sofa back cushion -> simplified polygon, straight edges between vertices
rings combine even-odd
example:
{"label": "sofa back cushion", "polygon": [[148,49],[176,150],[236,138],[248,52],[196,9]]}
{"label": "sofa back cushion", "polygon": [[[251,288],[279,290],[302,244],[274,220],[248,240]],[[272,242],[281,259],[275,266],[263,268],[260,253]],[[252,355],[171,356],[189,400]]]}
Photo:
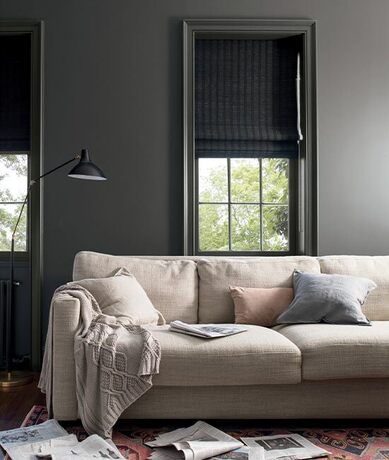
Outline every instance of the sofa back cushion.
{"label": "sofa back cushion", "polygon": [[77,281],[89,278],[102,278],[111,276],[120,268],[125,268],[134,275],[147,294],[156,309],[160,311],[168,323],[173,320],[179,320],[195,324],[198,320],[198,278],[195,260],[177,259],[173,257],[149,257],[115,256],[85,251],[76,254],[73,270],[73,280]]}
{"label": "sofa back cushion", "polygon": [[198,261],[199,285],[199,323],[213,323],[234,322],[234,306],[228,286],[254,287],[259,288],[292,287],[292,276],[295,269],[312,273],[320,273],[320,266],[317,258],[302,256],[294,257],[266,257],[244,258],[226,258],[202,259]]}
{"label": "sofa back cushion", "polygon": [[367,278],[373,281],[377,284],[377,288],[370,293],[362,309],[367,318],[374,321],[385,320],[389,320],[389,256],[325,256],[319,258],[322,273],[333,274],[339,274],[357,276]]}

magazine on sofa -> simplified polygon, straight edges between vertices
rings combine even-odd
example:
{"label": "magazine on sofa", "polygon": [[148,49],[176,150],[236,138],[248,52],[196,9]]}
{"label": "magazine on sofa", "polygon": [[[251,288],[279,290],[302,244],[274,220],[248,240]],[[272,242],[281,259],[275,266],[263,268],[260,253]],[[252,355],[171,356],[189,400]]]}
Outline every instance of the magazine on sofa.
{"label": "magazine on sofa", "polygon": [[[221,431],[202,421],[199,421],[190,427],[178,429],[171,432],[159,435],[154,441],[146,443],[149,447],[155,448],[149,458],[152,460],[176,460],[180,459],[191,460],[202,460],[208,458],[228,458],[220,455],[245,447],[241,442]],[[265,460],[258,457],[256,460]],[[242,459],[242,457],[235,457]]]}
{"label": "magazine on sofa", "polygon": [[283,434],[278,435],[255,437],[242,437],[241,439],[248,447],[262,447],[265,452],[265,460],[271,460],[281,459],[286,460],[301,460],[320,457],[326,457],[332,453],[318,447],[303,437],[297,434]]}
{"label": "magazine on sofa", "polygon": [[239,325],[231,324],[190,324],[177,320],[170,323],[170,330],[176,332],[195,336],[208,339],[213,338],[218,338],[232,335],[247,331],[247,327]]}

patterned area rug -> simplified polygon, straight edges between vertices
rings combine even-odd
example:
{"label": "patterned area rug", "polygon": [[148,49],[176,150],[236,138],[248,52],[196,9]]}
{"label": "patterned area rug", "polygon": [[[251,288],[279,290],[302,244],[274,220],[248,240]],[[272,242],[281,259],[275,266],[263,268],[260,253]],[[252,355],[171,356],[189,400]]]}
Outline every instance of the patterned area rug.
{"label": "patterned area rug", "polygon": [[[297,433],[305,437],[315,444],[331,452],[334,460],[340,459],[347,460],[389,460],[389,428],[318,429],[314,428],[304,429],[269,429],[250,427],[239,429],[235,425],[239,422],[230,421],[216,424],[218,428],[222,429],[235,438],[287,433]],[[137,425],[120,426],[113,432],[113,441],[127,460],[145,460],[152,451],[144,443],[155,438],[157,434],[178,428],[177,424],[154,427],[150,423],[146,426]],[[41,423],[47,420],[47,412],[45,406],[34,406],[26,417],[22,425],[29,426]],[[80,441],[88,437],[80,424],[75,425],[64,425],[68,432],[76,434]],[[190,423],[181,425],[187,427]]]}

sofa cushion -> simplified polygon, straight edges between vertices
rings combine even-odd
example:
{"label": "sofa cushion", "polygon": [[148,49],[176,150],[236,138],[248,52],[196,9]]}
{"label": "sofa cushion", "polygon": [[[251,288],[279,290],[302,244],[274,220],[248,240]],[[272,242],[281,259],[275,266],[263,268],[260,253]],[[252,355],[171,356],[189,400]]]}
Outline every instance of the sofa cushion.
{"label": "sofa cushion", "polygon": [[354,324],[369,325],[370,323],[363,313],[361,308],[370,292],[377,286],[374,282],[366,278],[334,274],[321,274],[304,273],[296,270],[293,275],[294,295],[294,299],[288,307],[277,319],[277,324],[319,323],[322,322],[332,324]]}
{"label": "sofa cushion", "polygon": [[179,260],[159,258],[148,258],[125,256],[114,256],[85,251],[77,254],[75,258],[73,272],[73,280],[76,281],[88,278],[103,278],[111,276],[120,268],[125,268],[134,275],[147,294],[155,308],[161,312],[167,322],[178,320],[193,323],[198,321],[198,278],[196,264],[193,260]]}
{"label": "sofa cushion", "polygon": [[389,320],[389,256],[326,256],[319,259],[322,273],[335,274],[342,274],[369,278],[377,284],[377,288],[371,292],[363,307],[363,311],[368,318],[375,321],[384,320]]}
{"label": "sofa cushion", "polygon": [[93,295],[102,311],[106,315],[114,316],[118,318],[126,318],[133,324],[141,325],[150,324],[150,325],[165,324],[164,318],[154,307],[149,298],[134,276],[128,273],[126,269],[121,269],[113,277],[85,279],[68,283],[69,286],[75,285],[79,285],[83,287]]}
{"label": "sofa cushion", "polygon": [[371,322],[371,327],[364,327],[352,325],[312,324],[302,324],[283,326],[276,326],[275,329],[296,345],[302,353],[302,374],[303,380],[319,380],[365,378],[389,378],[389,321]]}
{"label": "sofa cushion", "polygon": [[293,299],[293,289],[284,287],[270,288],[254,288],[230,287],[231,296],[233,300],[235,309],[235,323],[242,324],[249,324],[270,327],[275,325],[277,319],[289,306]]}
{"label": "sofa cushion", "polygon": [[160,373],[153,378],[153,385],[180,386],[207,386],[216,385],[221,386],[267,384],[292,384],[301,382],[301,361],[300,352],[296,346],[276,331],[258,326],[247,326],[248,331],[228,337],[207,340],[169,331],[169,326],[148,326],[160,344],[162,357],[160,365]]}
{"label": "sofa cushion", "polygon": [[199,323],[213,323],[234,322],[234,304],[230,295],[229,286],[235,286],[259,288],[292,287],[292,276],[295,269],[313,273],[320,273],[320,266],[316,258],[301,256],[294,257],[257,257],[253,259],[245,258],[236,259],[232,258],[203,259],[198,261],[199,285]]}

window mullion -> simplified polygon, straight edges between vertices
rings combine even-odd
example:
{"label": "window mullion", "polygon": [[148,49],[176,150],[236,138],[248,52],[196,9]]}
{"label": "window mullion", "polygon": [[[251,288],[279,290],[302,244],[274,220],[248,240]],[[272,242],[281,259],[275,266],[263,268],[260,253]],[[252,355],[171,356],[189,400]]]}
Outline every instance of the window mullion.
{"label": "window mullion", "polygon": [[262,160],[263,159],[259,158],[259,202],[260,222],[260,250],[262,253],[263,249],[263,195],[262,186],[263,182],[262,177]]}
{"label": "window mullion", "polygon": [[232,249],[232,241],[231,234],[232,236],[231,221],[231,169],[230,158],[227,158],[227,174],[228,194],[228,241],[229,251],[233,250]]}

